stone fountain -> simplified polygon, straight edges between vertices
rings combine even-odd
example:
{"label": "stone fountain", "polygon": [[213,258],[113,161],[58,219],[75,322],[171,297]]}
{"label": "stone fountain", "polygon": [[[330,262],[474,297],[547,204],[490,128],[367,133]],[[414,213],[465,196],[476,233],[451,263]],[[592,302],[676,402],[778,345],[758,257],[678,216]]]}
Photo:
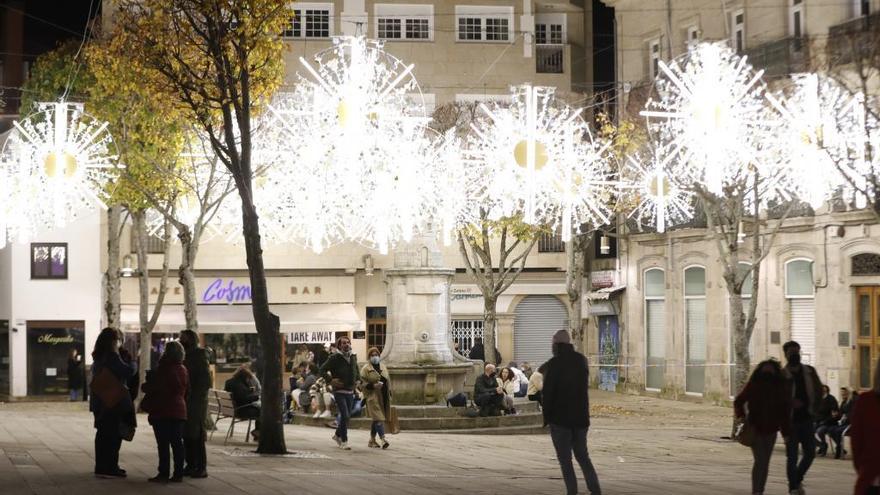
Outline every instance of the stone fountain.
{"label": "stone fountain", "polygon": [[473,362],[453,352],[450,345],[450,285],[456,270],[443,267],[442,256],[432,237],[422,237],[394,253],[394,267],[385,271],[387,290],[387,317],[386,340],[382,358],[391,376],[392,390],[395,403],[405,405],[424,405],[442,403],[449,391],[462,392],[467,375],[473,371]]}

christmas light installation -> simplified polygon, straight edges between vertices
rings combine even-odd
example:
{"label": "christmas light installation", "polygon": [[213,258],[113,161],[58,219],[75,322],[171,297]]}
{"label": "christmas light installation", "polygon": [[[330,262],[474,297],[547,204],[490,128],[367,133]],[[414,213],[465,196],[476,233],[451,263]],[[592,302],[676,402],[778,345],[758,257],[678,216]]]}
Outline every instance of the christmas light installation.
{"label": "christmas light installation", "polygon": [[334,38],[334,46],[316,54],[314,64],[300,58],[306,75],[299,75],[293,92],[279,96],[272,104],[268,116],[280,132],[279,146],[281,162],[270,170],[271,184],[263,194],[270,194],[286,214],[278,223],[292,240],[306,245],[317,252],[342,241],[354,241],[384,252],[398,240],[407,241],[422,225],[431,192],[424,157],[430,154],[431,143],[426,133],[426,109],[417,83],[412,74],[413,67],[386,53],[381,42],[355,37]]}
{"label": "christmas light installation", "polygon": [[683,222],[693,217],[693,195],[679,184],[676,177],[669,173],[670,165],[677,157],[663,147],[652,148],[647,158],[636,154],[627,157],[625,176],[628,182],[621,188],[635,193],[637,204],[628,217],[655,226],[658,232],[663,233],[668,225]]}
{"label": "christmas light installation", "polygon": [[580,113],[557,98],[553,88],[525,85],[512,88],[510,101],[482,104],[480,109],[487,116],[473,123],[464,153],[464,160],[482,169],[476,190],[469,193],[480,201],[480,207],[489,211],[494,218],[514,216],[521,213],[524,223],[535,225],[560,226],[564,241],[570,238],[572,226],[587,223],[601,226],[610,222],[609,197],[618,185],[607,160],[608,145],[595,140]]}
{"label": "christmas light installation", "polygon": [[106,208],[102,199],[107,184],[116,176],[116,149],[106,123],[94,119],[85,113],[82,104],[66,102],[38,103],[36,112],[21,121],[16,122],[0,154],[0,163],[5,171],[8,209],[6,221],[9,238],[23,242],[32,237],[36,229],[62,227],[74,219],[85,210],[97,207]]}
{"label": "christmas light installation", "polygon": [[648,119],[648,126],[656,141],[662,142],[679,161],[673,165],[675,175],[683,180],[703,184],[710,193],[722,196],[725,186],[746,179],[751,169],[763,176],[776,175],[774,159],[768,157],[768,137],[773,135],[773,121],[768,119],[764,98],[765,86],[761,78],[763,71],[755,72],[744,57],[739,56],[723,43],[701,43],[692,48],[686,56],[670,63],[659,62],[660,72],[654,84],[659,100],[649,100],[642,114]]}
{"label": "christmas light installation", "polygon": [[782,160],[790,169],[787,173],[800,176],[796,184],[798,195],[808,201],[814,209],[824,204],[835,190],[843,187],[845,196],[855,196],[857,207],[862,208],[866,206],[866,196],[852,187],[846,177],[851,177],[857,186],[863,186],[868,173],[865,155],[866,144],[870,138],[870,129],[877,127],[866,122],[862,107],[863,96],[859,93],[853,94],[829,78],[810,73],[793,75],[791,86],[775,94],[767,93],[767,99],[783,119],[782,131],[779,135],[784,153]]}

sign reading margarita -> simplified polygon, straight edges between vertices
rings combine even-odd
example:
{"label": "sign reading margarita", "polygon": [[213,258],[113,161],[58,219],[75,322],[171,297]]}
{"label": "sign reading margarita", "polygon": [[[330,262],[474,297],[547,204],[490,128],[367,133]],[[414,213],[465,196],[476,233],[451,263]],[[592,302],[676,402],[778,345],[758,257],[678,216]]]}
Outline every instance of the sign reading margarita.
{"label": "sign reading margarita", "polygon": [[330,331],[300,331],[288,333],[288,344],[305,344],[326,343],[330,343],[334,341],[334,332]]}
{"label": "sign reading margarita", "polygon": [[233,279],[226,280],[219,278],[211,282],[202,294],[202,303],[223,302],[230,304],[240,302],[249,302],[251,299],[251,287],[248,285],[236,285]]}

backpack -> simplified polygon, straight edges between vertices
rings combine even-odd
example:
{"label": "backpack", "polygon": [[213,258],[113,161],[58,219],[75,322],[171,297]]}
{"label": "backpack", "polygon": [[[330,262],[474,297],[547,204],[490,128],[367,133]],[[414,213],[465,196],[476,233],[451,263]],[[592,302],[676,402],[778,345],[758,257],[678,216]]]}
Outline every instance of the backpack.
{"label": "backpack", "polygon": [[459,393],[449,397],[448,396],[446,403],[448,407],[465,407],[467,404],[467,396],[463,393]]}

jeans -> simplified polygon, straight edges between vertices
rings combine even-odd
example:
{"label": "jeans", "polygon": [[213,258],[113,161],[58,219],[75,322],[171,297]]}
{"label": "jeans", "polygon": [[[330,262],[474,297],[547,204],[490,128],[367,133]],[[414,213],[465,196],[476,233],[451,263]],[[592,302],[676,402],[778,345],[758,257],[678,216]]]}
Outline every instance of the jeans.
{"label": "jeans", "polygon": [[205,432],[202,428],[199,435],[192,437],[183,437],[186,466],[189,471],[193,473],[201,473],[206,471],[206,451]]}
{"label": "jeans", "polygon": [[751,448],[753,454],[752,481],[752,493],[763,493],[764,491],[769,470],[769,464],[777,436],[776,432],[769,434],[756,433]]}
{"label": "jeans", "polygon": [[574,495],[578,493],[576,476],[572,462],[572,452],[581,467],[590,495],[600,495],[601,491],[597,474],[588,455],[587,444],[587,428],[573,429],[551,424],[550,429],[551,438],[555,448],[568,495]]}
{"label": "jeans", "polygon": [[78,401],[80,400],[82,395],[81,390],[82,389],[77,389],[73,388],[69,390],[70,397],[70,401]]}
{"label": "jeans", "polygon": [[371,430],[370,432],[371,438],[375,438],[377,435],[381,438],[385,438],[384,423],[381,421],[373,421],[371,424]]}
{"label": "jeans", "polygon": [[95,473],[113,473],[119,470],[119,452],[122,442],[122,438],[120,434],[120,426],[121,420],[118,415],[109,414],[105,414],[102,419],[96,420],[95,451]]}
{"label": "jeans", "polygon": [[843,451],[844,441],[843,435],[849,425],[837,425],[830,427],[829,434],[835,443],[835,457],[838,458],[842,455]]}
{"label": "jeans", "polygon": [[816,435],[818,442],[818,447],[819,453],[824,455],[827,451],[828,448],[827,437],[830,433],[830,430],[832,427],[826,424],[820,424],[816,429]]}
{"label": "jeans", "polygon": [[169,445],[173,454],[174,466],[174,476],[182,475],[184,462],[184,447],[183,438],[184,420],[176,419],[153,419],[152,423],[154,434],[156,439],[159,459],[158,474],[166,477],[170,475]]}
{"label": "jeans", "polygon": [[348,441],[348,423],[350,419],[354,401],[354,394],[348,393],[334,392],[334,397],[338,410],[336,435],[341,441],[346,442]]}
{"label": "jeans", "polygon": [[486,393],[475,397],[474,402],[480,409],[480,416],[486,416],[494,413],[503,406],[503,396],[496,393]]}
{"label": "jeans", "polygon": [[[786,440],[787,470],[787,474],[789,490],[795,490],[800,488],[801,484],[815,457],[816,442],[815,433],[812,422],[808,420],[793,424],[791,434]],[[803,456],[799,464],[798,462],[798,451],[800,446],[803,451]]]}

